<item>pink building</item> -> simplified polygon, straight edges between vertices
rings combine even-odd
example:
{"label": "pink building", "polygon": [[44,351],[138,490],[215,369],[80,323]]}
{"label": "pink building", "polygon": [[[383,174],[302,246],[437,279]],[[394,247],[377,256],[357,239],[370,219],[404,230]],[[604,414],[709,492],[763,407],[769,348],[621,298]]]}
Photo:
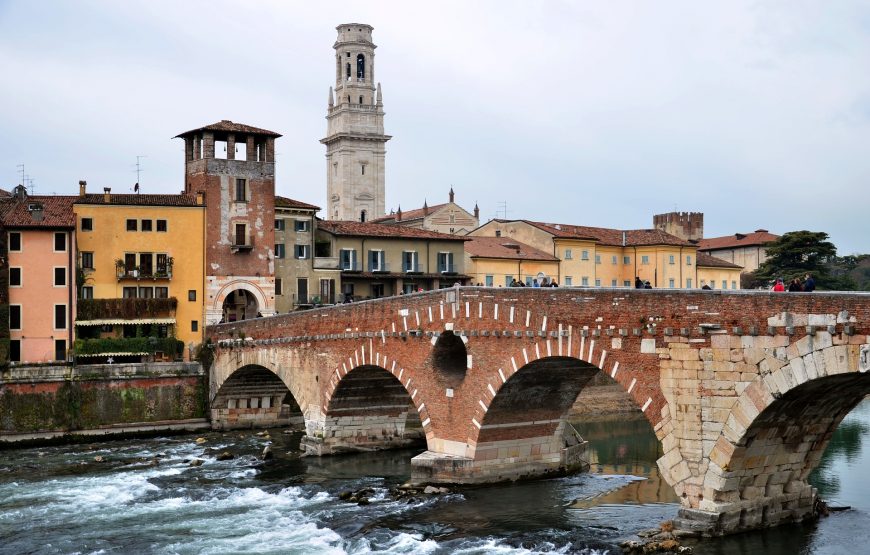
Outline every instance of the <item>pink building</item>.
{"label": "pink building", "polygon": [[32,363],[67,360],[67,353],[74,343],[75,285],[75,219],[72,206],[77,197],[67,196],[29,196],[24,187],[18,186],[11,197],[4,202],[2,224],[6,237],[8,257],[10,362]]}

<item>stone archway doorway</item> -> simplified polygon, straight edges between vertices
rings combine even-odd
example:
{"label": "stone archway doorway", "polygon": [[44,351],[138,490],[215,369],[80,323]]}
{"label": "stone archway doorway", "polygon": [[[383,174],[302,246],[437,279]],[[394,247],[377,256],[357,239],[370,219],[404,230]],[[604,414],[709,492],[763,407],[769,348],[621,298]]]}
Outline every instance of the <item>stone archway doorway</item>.
{"label": "stone archway doorway", "polygon": [[233,322],[258,317],[260,314],[260,308],[256,297],[250,292],[243,289],[236,289],[229,293],[224,300],[222,308],[222,322]]}

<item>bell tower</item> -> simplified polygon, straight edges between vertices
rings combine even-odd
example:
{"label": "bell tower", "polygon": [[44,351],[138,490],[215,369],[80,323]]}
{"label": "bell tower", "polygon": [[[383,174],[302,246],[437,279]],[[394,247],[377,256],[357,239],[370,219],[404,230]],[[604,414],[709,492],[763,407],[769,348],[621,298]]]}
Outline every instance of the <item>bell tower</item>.
{"label": "bell tower", "polygon": [[320,142],[326,145],[327,177],[327,220],[367,221],[385,215],[385,144],[392,137],[384,134],[384,115],[381,88],[374,80],[374,59],[376,46],[372,41],[372,27],[365,24],[350,23],[337,26],[338,37],[334,45],[336,82],[329,90],[327,117],[327,136]]}

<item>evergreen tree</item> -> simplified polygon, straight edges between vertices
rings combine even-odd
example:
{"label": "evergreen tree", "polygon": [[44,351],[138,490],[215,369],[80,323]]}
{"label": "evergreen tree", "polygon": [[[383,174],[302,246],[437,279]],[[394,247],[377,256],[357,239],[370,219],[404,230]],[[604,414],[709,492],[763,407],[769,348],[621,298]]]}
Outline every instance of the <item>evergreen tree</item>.
{"label": "evergreen tree", "polygon": [[782,278],[787,285],[794,278],[803,279],[807,273],[812,275],[818,288],[823,289],[841,289],[845,285],[841,279],[831,276],[828,263],[836,259],[836,248],[833,243],[829,242],[827,233],[802,230],[785,233],[777,240],[766,244],[767,259],[754,273],[754,278],[763,283],[771,283],[777,278]]}

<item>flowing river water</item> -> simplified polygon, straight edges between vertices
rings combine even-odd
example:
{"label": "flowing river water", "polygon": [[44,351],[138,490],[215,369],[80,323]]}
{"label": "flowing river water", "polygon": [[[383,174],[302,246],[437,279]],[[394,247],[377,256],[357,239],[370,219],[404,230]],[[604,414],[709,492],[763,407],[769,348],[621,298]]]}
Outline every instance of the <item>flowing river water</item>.
{"label": "flowing river water", "polygon": [[[659,477],[655,463],[658,445],[647,422],[616,416],[604,422],[574,424],[591,443],[591,472],[564,478],[464,489],[448,494],[396,501],[388,493],[410,475],[410,459],[418,451],[396,451],[318,458],[298,457],[299,435],[271,430],[271,439],[249,432],[205,433],[206,444],[196,444],[196,435],[0,450],[0,553],[158,553],[199,554],[222,553],[309,553],[518,554],[535,553],[618,554],[619,542],[675,516],[679,505],[670,487]],[[690,544],[699,555],[766,554],[770,555],[867,553],[870,549],[870,399],[861,404],[842,422],[812,480],[824,500],[853,508],[814,522]],[[372,487],[371,504],[363,506],[339,501],[340,492]],[[275,459],[259,461],[264,446],[271,443]],[[232,460],[218,461],[214,455],[227,450],[236,455]],[[201,457],[205,463],[194,468],[188,462]]]}

